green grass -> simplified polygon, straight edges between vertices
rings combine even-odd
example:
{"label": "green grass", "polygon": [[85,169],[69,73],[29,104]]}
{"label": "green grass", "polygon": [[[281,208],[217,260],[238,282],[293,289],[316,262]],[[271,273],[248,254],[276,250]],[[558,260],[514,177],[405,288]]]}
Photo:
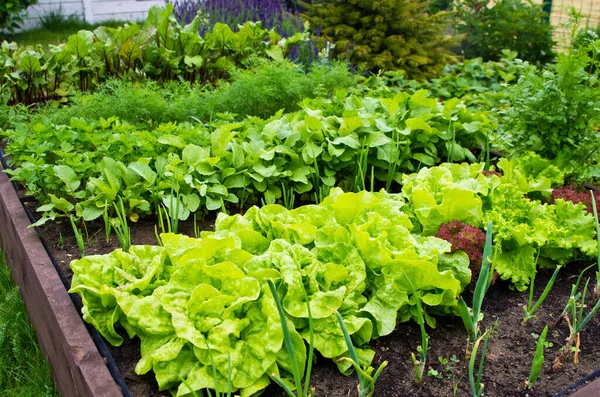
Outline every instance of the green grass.
{"label": "green grass", "polygon": [[40,28],[30,30],[15,34],[8,38],[10,41],[14,41],[23,46],[29,46],[42,45],[43,49],[48,51],[49,45],[57,45],[66,42],[69,36],[76,33],[80,30],[93,30],[100,26],[118,27],[126,22],[111,20],[95,24],[86,23],[81,17],[74,15],[67,16],[61,13],[61,11],[56,11],[49,14],[42,18],[42,24]]}
{"label": "green grass", "polygon": [[50,367],[43,357],[37,344],[34,331],[31,325],[22,299],[19,290],[14,283],[9,269],[5,261],[4,255],[0,251],[0,397],[50,397],[59,396],[51,380]]}

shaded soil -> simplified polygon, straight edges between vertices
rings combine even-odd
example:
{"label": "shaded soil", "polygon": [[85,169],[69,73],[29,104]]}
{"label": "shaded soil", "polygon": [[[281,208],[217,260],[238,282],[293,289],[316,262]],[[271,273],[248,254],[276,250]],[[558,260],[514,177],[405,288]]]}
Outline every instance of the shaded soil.
{"label": "shaded soil", "polygon": [[[580,271],[590,263],[573,263],[561,271],[551,292],[537,314],[537,318],[522,327],[523,307],[527,302],[527,293],[520,293],[510,290],[507,283],[499,281],[490,288],[483,305],[485,327],[492,327],[497,320],[495,335],[489,342],[483,377],[486,396],[552,396],[600,367],[600,320],[595,317],[581,333],[580,363],[576,366],[569,359],[560,371],[552,371],[552,362],[568,335],[568,325],[563,322],[557,325],[557,320],[569,297],[571,287]],[[470,396],[467,368],[468,360],[465,356],[466,334],[460,318],[438,318],[436,329],[427,329],[430,337],[427,367],[438,372],[437,377],[426,375],[420,385],[415,385],[410,355],[421,341],[419,327],[412,323],[401,323],[393,334],[371,342],[371,346],[376,352],[374,367],[386,359],[389,363],[376,386],[375,395],[383,397],[412,396]],[[109,348],[133,397],[166,396],[170,394],[158,391],[153,375],[141,376],[135,375],[134,368],[139,358],[139,339],[125,342],[120,348]],[[356,376],[347,377],[339,373],[333,361],[318,356],[311,383],[316,389],[316,395],[336,397],[356,396]],[[43,226],[39,231],[62,268],[70,277],[69,263],[80,256],[70,224],[64,221]],[[542,374],[532,390],[524,390],[524,382],[528,377],[535,348],[535,340],[531,333],[540,333],[545,325],[550,325],[547,340],[553,344],[545,352],[546,360]],[[107,244],[102,223],[91,223],[87,225],[89,238],[86,244],[86,254],[105,254],[120,246],[114,234]],[[154,222],[151,218],[132,225],[132,241],[136,244],[156,244]],[[540,271],[536,279],[535,298],[540,295],[551,275],[546,271]],[[193,236],[194,227],[191,221],[180,224],[180,232]],[[285,395],[275,386],[270,386],[263,395],[277,397]],[[199,224],[202,230],[212,230],[213,217],[202,220]],[[440,359],[448,359],[454,356],[455,360],[445,365],[440,364]],[[593,269],[586,274],[593,277]]]}

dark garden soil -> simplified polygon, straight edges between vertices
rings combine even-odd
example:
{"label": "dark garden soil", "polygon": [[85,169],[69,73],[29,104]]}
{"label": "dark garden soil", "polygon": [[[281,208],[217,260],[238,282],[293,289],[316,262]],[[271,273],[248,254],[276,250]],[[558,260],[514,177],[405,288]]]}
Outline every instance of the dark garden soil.
{"label": "dark garden soil", "polygon": [[[588,263],[573,263],[561,271],[551,292],[539,311],[537,317],[522,328],[523,307],[527,301],[527,294],[511,291],[507,283],[499,281],[491,287],[485,299],[483,308],[485,327],[491,327],[498,321],[494,337],[489,343],[483,374],[486,396],[552,396],[600,367],[600,322],[597,315],[581,333],[580,363],[575,366],[570,358],[559,371],[552,371],[552,362],[568,334],[568,325],[564,322],[556,324],[558,317],[568,300],[571,286],[578,274]],[[438,371],[437,377],[426,375],[420,385],[415,385],[410,355],[415,351],[421,339],[418,326],[412,322],[400,324],[395,332],[372,342],[371,346],[376,352],[374,363],[377,367],[384,359],[389,362],[376,386],[375,395],[383,397],[412,396],[470,396],[467,371],[468,361],[465,357],[466,333],[459,318],[437,318],[437,328],[428,330],[430,337],[427,367]],[[139,340],[133,340],[110,350],[133,397],[168,396],[167,392],[158,392],[153,375],[139,376],[134,373],[134,367],[139,358]],[[332,361],[318,357],[311,383],[316,389],[316,395],[337,397],[356,396],[357,379],[354,375],[347,377],[340,374]],[[40,233],[65,273],[71,276],[69,265],[71,260],[79,258],[79,251],[69,222],[56,222],[40,228]],[[545,325],[550,325],[547,340],[553,344],[545,352],[546,360],[542,374],[532,390],[524,390],[524,382],[528,377],[535,348],[535,340],[531,333],[540,333]],[[114,234],[107,245],[102,222],[87,224],[89,239],[86,243],[86,254],[106,254],[119,247]],[[132,225],[132,241],[136,244],[156,244],[154,228],[155,222],[151,220],[142,220]],[[536,281],[535,297],[539,297],[550,275],[548,271],[540,271]],[[193,226],[189,221],[180,225],[180,232],[193,236]],[[264,396],[284,396],[277,387],[272,386],[265,391]],[[201,221],[202,230],[211,230],[215,217]],[[440,365],[440,359],[448,359],[448,365]],[[595,274],[592,268],[587,274],[591,277]]]}

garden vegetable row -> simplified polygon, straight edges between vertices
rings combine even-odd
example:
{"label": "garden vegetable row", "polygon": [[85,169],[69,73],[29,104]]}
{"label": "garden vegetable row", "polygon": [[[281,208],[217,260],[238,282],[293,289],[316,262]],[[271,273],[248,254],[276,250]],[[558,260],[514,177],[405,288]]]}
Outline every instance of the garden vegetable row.
{"label": "garden vegetable row", "polygon": [[[335,317],[339,311],[357,349],[361,363],[368,366],[374,355],[367,345],[370,340],[393,332],[398,321],[418,320],[420,306],[427,324],[435,327],[435,315],[456,315],[458,298],[471,279],[470,259],[465,252],[453,250],[450,242],[433,236],[441,224],[457,220],[479,227],[488,220],[499,222],[495,233],[494,266],[502,278],[511,279],[520,290],[535,273],[535,262],[528,252],[540,250],[542,257],[567,261],[579,254],[596,255],[595,222],[582,205],[559,200],[553,205],[528,200],[524,193],[548,191],[549,177],[532,178],[522,164],[504,161],[501,168],[513,176],[483,175],[483,164],[445,164],[404,177],[403,193],[345,193],[337,187],[318,205],[305,205],[291,211],[277,204],[251,208],[243,215],[219,215],[213,232],[203,232],[199,239],[169,233],[160,235],[162,246],[132,246],[127,253],[119,249],[107,255],[85,257],[70,264],[74,273],[72,292],[80,293],[84,302],[84,316],[115,346],[122,342],[117,325],[142,340],[142,358],[135,369],[139,373],[155,372],[160,389],[171,389],[181,396],[205,388],[226,388],[230,362],[232,384],[244,397],[267,387],[273,374],[293,382],[276,307],[266,281],[275,279],[300,367],[306,362],[306,348],[302,340],[309,341],[309,304],[313,328],[313,346],[325,357],[335,359],[348,355],[348,348]],[[350,369],[347,361],[336,361],[341,371]],[[534,232],[540,221],[544,221],[544,230]]]}
{"label": "garden vegetable row", "polygon": [[208,125],[183,123],[162,124],[150,131],[138,129],[114,118],[90,122],[76,118],[71,119],[70,125],[54,125],[46,121],[31,125],[22,122],[13,129],[3,132],[7,139],[6,151],[16,168],[10,172],[14,180],[22,183],[43,205],[41,223],[58,216],[73,213],[87,221],[101,217],[105,210],[111,210],[118,197],[124,200],[127,214],[133,219],[140,215],[158,213],[163,204],[171,213],[175,210],[171,203],[177,201],[177,217],[182,220],[198,210],[217,210],[225,208],[225,203],[252,204],[281,202],[291,208],[295,195],[305,201],[320,202],[335,185],[351,191],[383,187],[389,189],[400,181],[402,172],[415,170],[423,165],[432,166],[443,161],[476,161],[471,149],[485,147],[490,130],[494,125],[483,112],[470,112],[456,99],[440,104],[423,89],[411,95],[404,93],[378,98],[340,95],[333,100],[322,99],[306,100],[301,111],[284,115],[278,114],[267,120],[248,118],[241,122],[229,122],[225,116]]}
{"label": "garden vegetable row", "polygon": [[202,37],[198,34],[200,22],[198,16],[188,25],[180,26],[173,16],[173,4],[167,4],[165,8],[153,7],[142,26],[132,23],[116,28],[100,27],[92,32],[83,30],[69,37],[67,42],[58,46],[54,46],[47,52],[40,47],[35,49],[19,47],[16,43],[3,42],[0,48],[0,99],[2,103],[21,103],[29,104],[50,99],[64,98],[76,90],[86,91],[110,77],[138,80],[146,79],[163,81],[180,80],[204,84],[226,77],[231,66],[243,67],[251,65],[251,57],[281,60],[299,42],[306,39],[307,35],[299,33],[284,40],[273,30],[262,29],[260,23],[247,22],[235,33],[228,25],[217,23],[213,29]]}

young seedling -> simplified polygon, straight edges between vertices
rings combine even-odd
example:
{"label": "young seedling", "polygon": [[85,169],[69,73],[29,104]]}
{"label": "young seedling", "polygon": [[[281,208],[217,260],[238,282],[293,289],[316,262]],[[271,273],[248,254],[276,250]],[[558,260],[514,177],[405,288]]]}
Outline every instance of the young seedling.
{"label": "young seedling", "polygon": [[284,183],[282,183],[282,187],[283,203],[285,208],[289,210],[293,209],[295,205],[295,192],[293,186],[286,190]]}
{"label": "young seedling", "polygon": [[59,232],[58,245],[61,250],[63,250],[65,245],[64,240],[64,238],[61,232]]}
{"label": "young seedling", "polygon": [[112,225],[123,250],[123,251],[128,252],[131,245],[131,235],[127,220],[127,216],[122,198],[119,198],[119,204],[113,203],[117,217],[117,218],[112,220],[113,224]]}
{"label": "young seedling", "polygon": [[594,265],[590,265],[580,273],[576,283],[572,285],[571,293],[568,302],[560,316],[559,321],[564,319],[569,326],[570,334],[565,345],[561,350],[554,361],[553,366],[556,368],[562,366],[562,363],[571,352],[574,344],[575,344],[573,360],[573,364],[578,364],[579,358],[580,336],[580,332],[600,309],[600,301],[599,299],[585,317],[583,317],[586,297],[590,279],[588,278],[585,284],[582,292],[577,292],[582,279],[583,274]]}
{"label": "young seedling", "polygon": [[179,192],[175,195],[175,190],[173,185],[171,191],[169,198],[169,205],[168,212],[165,208],[165,212],[167,217],[169,232],[177,234],[178,233],[179,217],[181,202],[181,198]]}
{"label": "young seedling", "polygon": [[438,363],[437,363],[439,370],[429,367],[427,375],[435,378],[442,379],[445,377],[449,378],[449,379],[453,377],[453,372],[455,368],[454,364],[460,363],[460,361],[455,354],[449,357],[438,356]]}
{"label": "young seedling", "polygon": [[275,301],[279,313],[284,339],[284,344],[289,357],[296,390],[296,395],[282,379],[275,374],[270,374],[273,379],[286,393],[290,397],[314,397],[315,389],[309,387],[313,361],[314,357],[313,340],[314,331],[313,330],[312,317],[308,301],[306,302],[308,311],[309,331],[309,352],[305,374],[304,388],[302,385],[302,376],[291,338],[284,309],[278,295],[274,284],[272,280],[268,280],[268,284]]}
{"label": "young seedling", "polygon": [[[534,289],[535,275],[532,279],[529,288],[530,288],[529,295],[528,304],[524,308],[525,313],[522,322],[523,327],[527,322],[535,317],[534,315],[548,295],[554,284],[558,274],[562,266],[558,265],[555,269],[551,278],[548,282],[544,290],[541,295],[538,299],[534,305],[533,302],[533,293]],[[538,258],[539,256],[539,250],[538,252]],[[536,262],[537,264],[537,257]]]}
{"label": "young seedling", "polygon": [[548,330],[547,324],[544,328],[537,341],[535,355],[533,359],[529,377],[525,384],[528,389],[532,388],[534,382],[538,379],[542,369],[544,361],[544,351],[546,338]]}
{"label": "young seedling", "polygon": [[426,364],[429,337],[426,332],[425,327],[425,323],[423,314],[423,310],[421,304],[420,296],[416,296],[417,317],[421,332],[421,345],[417,347],[417,351],[419,355],[419,359],[417,359],[414,353],[411,353],[411,360],[412,360],[415,377],[415,383],[418,384],[421,382]]}
{"label": "young seedling", "polygon": [[106,242],[107,244],[110,242],[110,238],[112,227],[111,221],[108,210],[109,208],[107,201],[105,199],[105,204],[104,208],[103,217],[105,229],[106,238]]}
{"label": "young seedling", "polygon": [[481,319],[481,308],[490,279],[492,275],[490,270],[491,264],[492,242],[492,222],[487,224],[486,236],[481,269],[476,284],[473,296],[473,307],[471,311],[462,297],[459,298],[457,309],[462,320],[469,335],[469,343],[475,343],[479,338],[479,322]]}
{"label": "young seedling", "polygon": [[361,368],[360,365],[359,359],[350,336],[345,325],[342,317],[340,313],[336,312],[339,324],[343,334],[348,350],[350,357],[343,357],[339,360],[347,360],[354,368],[356,370],[359,381],[358,388],[358,397],[372,397],[375,390],[375,384],[383,370],[387,366],[388,362],[384,361],[376,371],[373,376],[374,367]]}
{"label": "young seedling", "polygon": [[85,246],[81,230],[76,225],[74,217],[71,215],[69,218],[80,252],[82,258],[83,257],[85,256]]}
{"label": "young seedling", "polygon": [[201,232],[201,230],[199,226],[198,225],[197,213],[196,212],[193,214],[194,230],[194,235],[196,239],[200,238]]}
{"label": "young seedling", "polygon": [[414,353],[411,353],[411,360],[412,360],[415,377],[415,383],[418,384],[421,382],[425,369],[427,358],[429,336],[427,334],[425,328],[425,323],[422,304],[421,303],[421,295],[415,289],[410,279],[403,270],[403,273],[412,291],[413,296],[416,300],[417,318],[421,333],[421,345],[417,347],[417,352],[419,355],[419,359],[417,359]]}
{"label": "young seedling", "polygon": [[[487,349],[488,341],[498,324],[496,320],[494,327],[490,330],[486,330],[474,343],[469,363],[468,370],[469,381],[472,397],[481,397],[484,389],[484,384],[481,382],[483,370]],[[478,366],[477,377],[475,377],[475,368],[479,347],[482,341],[483,343]]]}
{"label": "young seedling", "polygon": [[358,152],[357,166],[354,179],[354,191],[359,192],[366,189],[366,180],[368,165],[368,161],[369,147],[370,139],[368,142],[367,137],[364,137],[360,150]]}

